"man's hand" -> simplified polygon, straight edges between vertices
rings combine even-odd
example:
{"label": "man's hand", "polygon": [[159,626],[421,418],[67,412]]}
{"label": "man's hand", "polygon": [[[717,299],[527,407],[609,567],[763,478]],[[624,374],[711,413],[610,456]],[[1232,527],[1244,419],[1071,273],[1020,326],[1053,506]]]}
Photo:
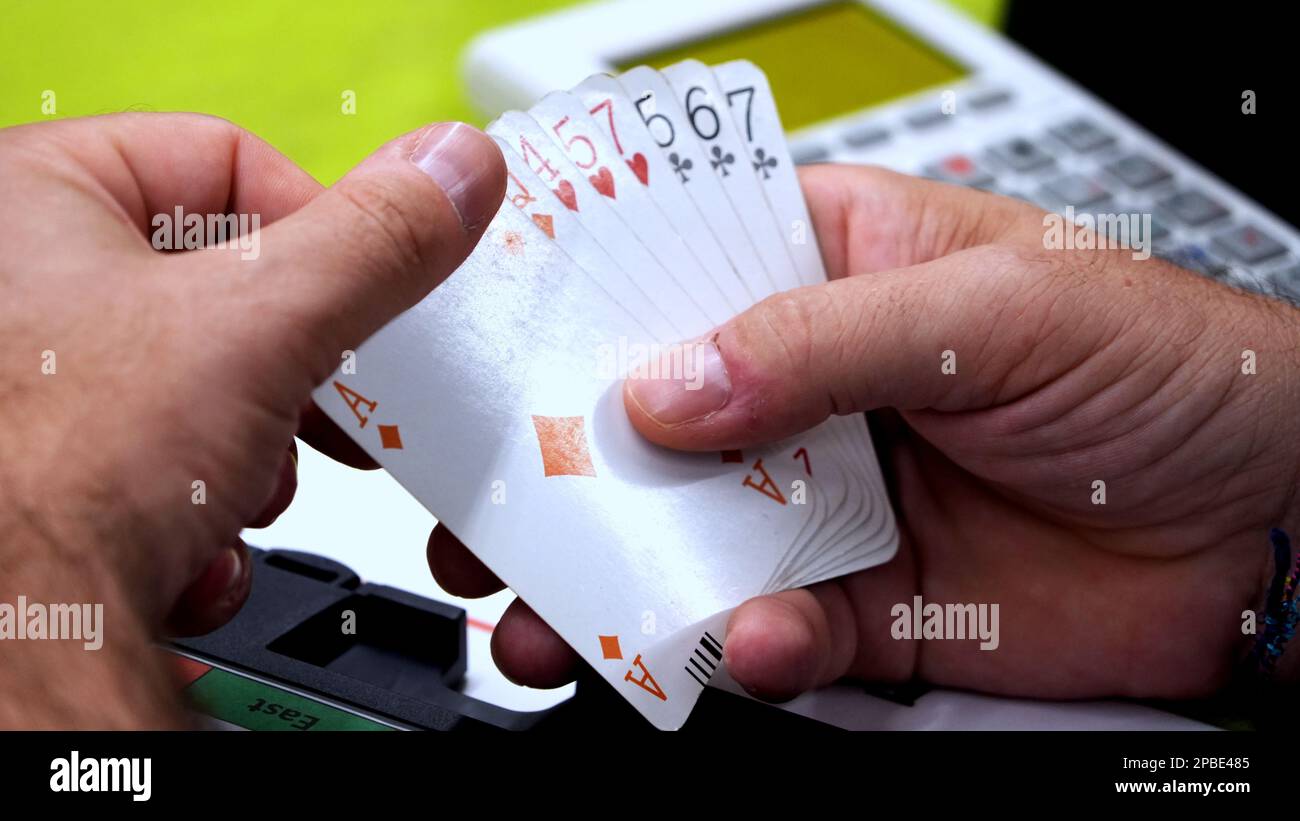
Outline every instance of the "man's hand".
{"label": "man's hand", "polygon": [[[1134,261],[1128,252],[1046,250],[1042,211],[1011,200],[866,168],[826,166],[804,170],[803,185],[833,282],[773,296],[719,328],[713,336],[721,364],[706,391],[685,391],[680,381],[632,380],[625,386],[626,407],[638,431],[662,446],[691,450],[733,449],[779,440],[836,415],[868,411],[904,538],[892,563],[837,580],[747,602],[732,617],[724,646],[729,672],[756,695],[779,700],[844,676],[893,682],[910,679],[1006,694],[1062,698],[1117,696],[1190,697],[1222,685],[1246,646],[1241,613],[1259,608],[1273,568],[1267,537],[1269,526],[1297,527],[1300,450],[1300,313],[1287,306],[1231,290],[1157,260]],[[1002,630],[998,650],[981,651],[977,641],[904,641],[891,639],[892,607],[916,595],[928,602],[999,604]],[[518,601],[499,623],[492,642],[498,663],[513,679],[552,687],[571,676],[574,654]],[[502,586],[449,533],[434,531],[428,557],[436,579],[451,593],[482,596]],[[1243,373],[1243,351],[1253,351],[1257,373]],[[1104,482],[1105,504],[1097,504],[1097,482]]]}
{"label": "man's hand", "polygon": [[[365,463],[364,455],[310,404],[310,391],[336,368],[344,354],[443,280],[471,250],[504,196],[504,163],[493,141],[466,125],[440,123],[387,143],[329,190],[265,143],[225,121],[194,115],[127,114],[19,127],[0,132],[0,392],[7,398],[0,411],[0,601],[103,602],[104,649],[85,651],[79,642],[4,642],[0,647],[0,726],[131,726],[172,723],[175,713],[148,642],[166,624],[176,631],[208,631],[231,617],[248,594],[249,568],[239,529],[269,524],[289,503],[295,483],[294,434],[345,462]],[[256,214],[261,226],[255,259],[239,247],[162,254],[151,245],[156,215],[173,216],[178,208],[188,215]]]}

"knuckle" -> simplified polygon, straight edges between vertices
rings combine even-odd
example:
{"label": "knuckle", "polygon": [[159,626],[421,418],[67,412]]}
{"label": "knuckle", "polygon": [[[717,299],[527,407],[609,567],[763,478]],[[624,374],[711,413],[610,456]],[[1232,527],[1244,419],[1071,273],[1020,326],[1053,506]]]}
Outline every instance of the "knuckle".
{"label": "knuckle", "polygon": [[1061,257],[1060,253],[1029,244],[1004,244],[998,243],[974,249],[973,256],[981,272],[973,286],[984,292],[983,304],[989,308],[989,317],[996,323],[1009,322],[1033,313],[1034,306],[1056,302],[1064,295],[1086,284],[1086,278],[1081,275],[1078,268]]}
{"label": "knuckle", "polygon": [[768,297],[756,304],[750,314],[746,329],[748,336],[747,349],[768,351],[779,360],[768,364],[776,368],[802,369],[808,365],[813,355],[812,348],[815,342],[814,331],[817,325],[817,303],[825,302],[816,295],[808,295],[798,292],[783,292]]}
{"label": "knuckle", "polygon": [[1009,307],[1022,303],[1028,294],[1046,291],[1057,292],[1085,285],[1087,281],[1086,268],[1067,254],[1031,243],[997,242],[972,248],[964,255],[966,267],[975,274],[969,283],[970,289],[984,293],[986,303],[991,300],[1004,299],[1011,303]]}
{"label": "knuckle", "polygon": [[826,413],[839,413],[842,409],[856,406],[859,398],[852,380],[831,378],[832,374],[842,373],[862,356],[858,348],[860,325],[865,319],[856,306],[837,299],[830,286],[814,286],[776,294],[761,301],[746,315],[741,343],[747,352],[757,351],[762,360],[755,365],[773,384],[795,384],[804,386],[809,392],[824,393],[824,402],[819,405]]}
{"label": "knuckle", "polygon": [[383,180],[372,178],[361,178],[335,188],[346,206],[352,209],[363,228],[361,235],[367,238],[359,250],[364,258],[363,263],[389,271],[423,271],[431,262],[431,253],[421,227],[426,221],[417,206],[394,185]]}
{"label": "knuckle", "polygon": [[1017,225],[1015,240],[1003,245],[1006,251],[1019,257],[1019,264],[1058,281],[1080,284],[1104,275],[1121,252],[1100,241],[1092,243],[1063,248],[1052,237],[1062,231],[1073,232],[1086,230],[1063,219],[1060,215],[1035,209],[1024,218],[1023,225]]}
{"label": "knuckle", "polygon": [[983,271],[999,279],[1012,276],[1019,276],[1028,271],[1031,275],[1050,274],[1060,268],[1062,261],[1057,253],[1046,249],[1028,244],[992,243],[974,248],[971,253]]}

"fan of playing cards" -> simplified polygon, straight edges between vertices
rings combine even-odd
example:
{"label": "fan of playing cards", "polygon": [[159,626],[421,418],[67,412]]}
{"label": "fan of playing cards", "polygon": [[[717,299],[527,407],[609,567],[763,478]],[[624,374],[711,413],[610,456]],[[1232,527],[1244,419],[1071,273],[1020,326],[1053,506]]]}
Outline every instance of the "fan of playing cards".
{"label": "fan of playing cards", "polygon": [[[499,141],[509,172],[506,201],[471,256],[448,281],[361,346],[350,373],[338,373],[316,390],[316,402],[657,727],[679,728],[706,684],[723,680],[722,643],[731,610],[749,597],[810,584],[886,562],[897,550],[897,530],[863,416],[837,417],[788,441],[758,449],[710,454],[672,452],[648,443],[633,430],[623,409],[622,376],[648,363],[618,361],[701,335],[771,293],[825,280],[822,260],[766,77],[743,60],[714,67],[690,60],[659,71],[640,66],[619,76],[594,75],[570,91],[551,93],[526,112],[506,112],[486,130]],[[689,380],[690,346],[679,362]]]}

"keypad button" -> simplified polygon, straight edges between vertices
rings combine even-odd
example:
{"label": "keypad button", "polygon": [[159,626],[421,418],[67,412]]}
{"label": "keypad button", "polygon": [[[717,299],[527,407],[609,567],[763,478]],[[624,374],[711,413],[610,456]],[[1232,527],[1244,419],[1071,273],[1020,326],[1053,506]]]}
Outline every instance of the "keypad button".
{"label": "keypad button", "polygon": [[909,127],[919,130],[929,129],[951,120],[952,116],[946,113],[936,104],[931,104],[918,109],[907,115],[904,120]]}
{"label": "keypad button", "polygon": [[1043,188],[1044,196],[1062,206],[1070,205],[1078,209],[1095,204],[1109,197],[1109,192],[1097,182],[1080,174],[1069,174],[1046,184]]}
{"label": "keypad button", "polygon": [[1152,241],[1159,242],[1169,236],[1170,232],[1165,223],[1156,214],[1151,214],[1151,219],[1149,232]]}
{"label": "keypad button", "polygon": [[[1136,208],[1121,205],[1117,205],[1110,210],[1113,215],[1126,221],[1130,244],[1134,244],[1135,239],[1148,240],[1152,242],[1159,242],[1169,236],[1170,232],[1165,223],[1154,215]],[[1098,226],[1114,238],[1119,229],[1114,225],[1113,221],[1103,218]]]}
{"label": "keypad button", "polygon": [[990,155],[1000,163],[1017,172],[1026,172],[1047,167],[1054,162],[1053,157],[1034,142],[1024,138],[1013,138],[994,145],[989,150]]}
{"label": "keypad button", "polygon": [[1271,280],[1272,289],[1275,294],[1300,305],[1300,264],[1295,264],[1272,275]]}
{"label": "keypad button", "polygon": [[1093,121],[1083,117],[1077,117],[1060,124],[1051,129],[1051,133],[1076,152],[1086,153],[1112,144],[1116,141],[1113,135],[1097,126]]}
{"label": "keypad button", "polygon": [[1162,165],[1141,154],[1132,154],[1122,158],[1107,166],[1108,171],[1127,186],[1137,189],[1145,188],[1171,178],[1171,172]]}
{"label": "keypad button", "polygon": [[1189,189],[1180,192],[1162,201],[1160,205],[1163,211],[1182,223],[1193,226],[1203,225],[1227,215],[1228,211],[1223,205],[1196,189]]}
{"label": "keypad button", "polygon": [[988,187],[995,181],[993,175],[965,154],[954,154],[926,167],[924,171],[926,176],[943,181],[974,187]]}
{"label": "keypad button", "polygon": [[851,147],[860,149],[886,141],[890,136],[889,131],[883,128],[874,126],[862,126],[846,130],[842,136],[844,142]]}
{"label": "keypad button", "polygon": [[1269,235],[1250,225],[1243,225],[1214,236],[1214,246],[1228,256],[1248,264],[1255,264],[1272,258],[1286,252],[1286,247]]}
{"label": "keypad button", "polygon": [[1300,263],[1296,263],[1274,274],[1273,277],[1278,280],[1284,282],[1291,282],[1295,287],[1300,287]]}
{"label": "keypad button", "polygon": [[999,107],[1008,104],[1012,99],[1012,93],[1006,89],[992,89],[986,91],[978,92],[969,98],[968,103],[973,110],[983,111]]}
{"label": "keypad button", "polygon": [[812,145],[803,145],[791,148],[792,161],[797,165],[812,164],[827,161],[830,157],[830,151],[822,145],[810,144]]}

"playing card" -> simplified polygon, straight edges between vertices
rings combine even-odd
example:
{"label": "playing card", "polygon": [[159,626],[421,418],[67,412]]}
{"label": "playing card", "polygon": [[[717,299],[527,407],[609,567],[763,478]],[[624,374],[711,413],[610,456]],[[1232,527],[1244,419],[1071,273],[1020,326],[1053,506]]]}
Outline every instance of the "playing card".
{"label": "playing card", "polygon": [[[589,112],[596,124],[609,138],[620,155],[648,190],[650,198],[659,205],[677,232],[691,249],[708,275],[713,278],[724,294],[732,313],[739,313],[755,301],[755,296],[749,291],[715,231],[741,231],[738,221],[734,226],[722,224],[714,226],[687,192],[683,178],[689,179],[686,171],[674,168],[660,151],[661,147],[634,103],[616,79],[604,74],[592,76],[572,90]],[[721,218],[735,221],[734,213]],[[742,253],[741,264],[751,263]],[[718,187],[717,198],[725,196]]]}
{"label": "playing card", "polygon": [[662,74],[674,91],[678,102],[685,112],[691,131],[704,147],[710,168],[722,185],[778,291],[802,285],[782,232],[748,159],[748,151],[732,120],[726,96],[719,87],[710,69],[698,61],[688,60],[666,68]]}
{"label": "playing card", "polygon": [[[518,208],[503,208],[468,261],[429,297],[380,331],[356,351],[355,373],[338,373],[315,391],[315,400],[597,669],[660,726],[678,726],[699,694],[658,680],[659,696],[639,684],[637,656],[665,637],[726,610],[759,591],[778,558],[797,545],[819,498],[816,486],[801,486],[790,443],[754,451],[738,464],[712,454],[675,454],[649,444],[632,430],[621,405],[620,381],[600,372],[600,351],[622,339],[649,342],[637,322],[597,288],[538,226]],[[606,674],[614,636],[627,664]],[[794,493],[806,494],[814,503],[795,504]]]}
{"label": "playing card", "polygon": [[655,257],[683,283],[714,324],[720,324],[736,311],[655,202],[650,198],[636,172],[640,167],[622,162],[612,140],[605,135],[577,98],[565,91],[547,95],[530,109],[529,113],[580,171],[587,173],[588,179],[610,206],[634,231]]}
{"label": "playing card", "polygon": [[[712,68],[719,89],[726,98],[737,133],[743,138],[755,173],[784,240],[801,284],[810,285],[825,281],[826,273],[793,161],[790,156],[769,84],[761,71],[749,61],[737,60]],[[827,424],[848,433],[841,437],[846,449],[859,455],[856,464],[864,467],[863,487],[873,488],[874,499],[863,499],[867,513],[888,511],[883,484],[868,436],[864,436],[859,420],[833,419]],[[822,577],[815,571],[839,559],[843,560],[837,567],[849,567],[862,560],[865,547],[844,546],[841,539],[830,539],[817,555],[801,557],[808,564],[804,571],[810,575],[798,579],[797,583],[809,583]],[[870,534],[873,523],[850,516],[842,522],[842,531],[860,537]],[[880,524],[893,529],[891,519]],[[893,547],[886,543],[883,547],[892,554]]]}
{"label": "playing card", "polygon": [[632,99],[648,133],[660,148],[661,154],[666,160],[724,248],[735,270],[745,283],[749,294],[756,300],[777,291],[778,287],[717,175],[712,171],[702,145],[692,132],[685,113],[676,100],[675,93],[664,77],[652,69],[642,66],[630,70],[618,76],[617,81]]}
{"label": "playing card", "polygon": [[615,258],[606,251],[557,197],[553,197],[548,187],[500,137],[495,137],[502,150],[507,166],[507,187],[505,201],[521,210],[617,303],[629,312],[653,339],[681,339],[686,332],[672,323],[671,319],[658,310],[646,310],[656,302]]}
{"label": "playing card", "polygon": [[713,70],[691,61],[659,72],[639,67],[617,78],[591,77],[572,92],[548,95],[528,112],[505,112],[487,128],[502,148],[509,174],[504,204],[473,253],[448,281],[361,346],[354,358],[313,393],[318,405],[429,509],[657,728],[680,727],[704,686],[726,678],[722,663],[727,618],[749,597],[818,581],[887,561],[897,548],[897,529],[863,417],[837,418],[781,443],[720,453],[681,453],[654,446],[633,431],[622,404],[622,382],[664,368],[689,383],[694,348],[663,344],[696,337],[769,294],[825,280],[820,255],[767,83],[755,66],[737,61]]}
{"label": "playing card", "polygon": [[549,186],[554,194],[604,248],[632,273],[641,289],[650,295],[656,307],[687,337],[705,332],[714,324],[680,280],[668,271],[622,219],[614,212],[587,178],[551,141],[532,118],[521,112],[507,112],[487,127],[487,132],[509,144],[530,169]]}
{"label": "playing card", "polygon": [[743,138],[749,163],[754,169],[764,191],[780,232],[784,237],[802,285],[814,285],[827,279],[817,241],[769,84],[761,71],[749,61],[738,60],[715,66],[712,71],[727,102],[738,134]]}
{"label": "playing card", "polygon": [[[591,121],[577,100],[568,95],[552,94],[545,98],[530,110],[530,115],[546,130],[548,123],[553,134],[552,139],[562,148],[567,148],[571,160],[582,171],[591,172],[596,169],[609,176],[612,184],[608,192],[601,191],[612,204],[622,202],[622,207],[631,209],[631,219],[646,219],[660,216],[638,189],[631,196],[625,192],[620,201],[617,193],[629,185],[630,168],[626,171],[613,162],[602,163],[600,158],[612,156],[612,141],[593,131]],[[824,514],[822,523],[835,526],[840,531],[860,523],[856,517],[864,504],[860,498],[849,500],[842,498]],[[809,559],[819,557],[828,548],[824,544],[810,554]],[[819,430],[809,436],[810,444],[818,442],[824,434]],[[839,509],[850,500],[857,505],[852,509]],[[661,231],[666,229],[666,225],[659,225]]]}

